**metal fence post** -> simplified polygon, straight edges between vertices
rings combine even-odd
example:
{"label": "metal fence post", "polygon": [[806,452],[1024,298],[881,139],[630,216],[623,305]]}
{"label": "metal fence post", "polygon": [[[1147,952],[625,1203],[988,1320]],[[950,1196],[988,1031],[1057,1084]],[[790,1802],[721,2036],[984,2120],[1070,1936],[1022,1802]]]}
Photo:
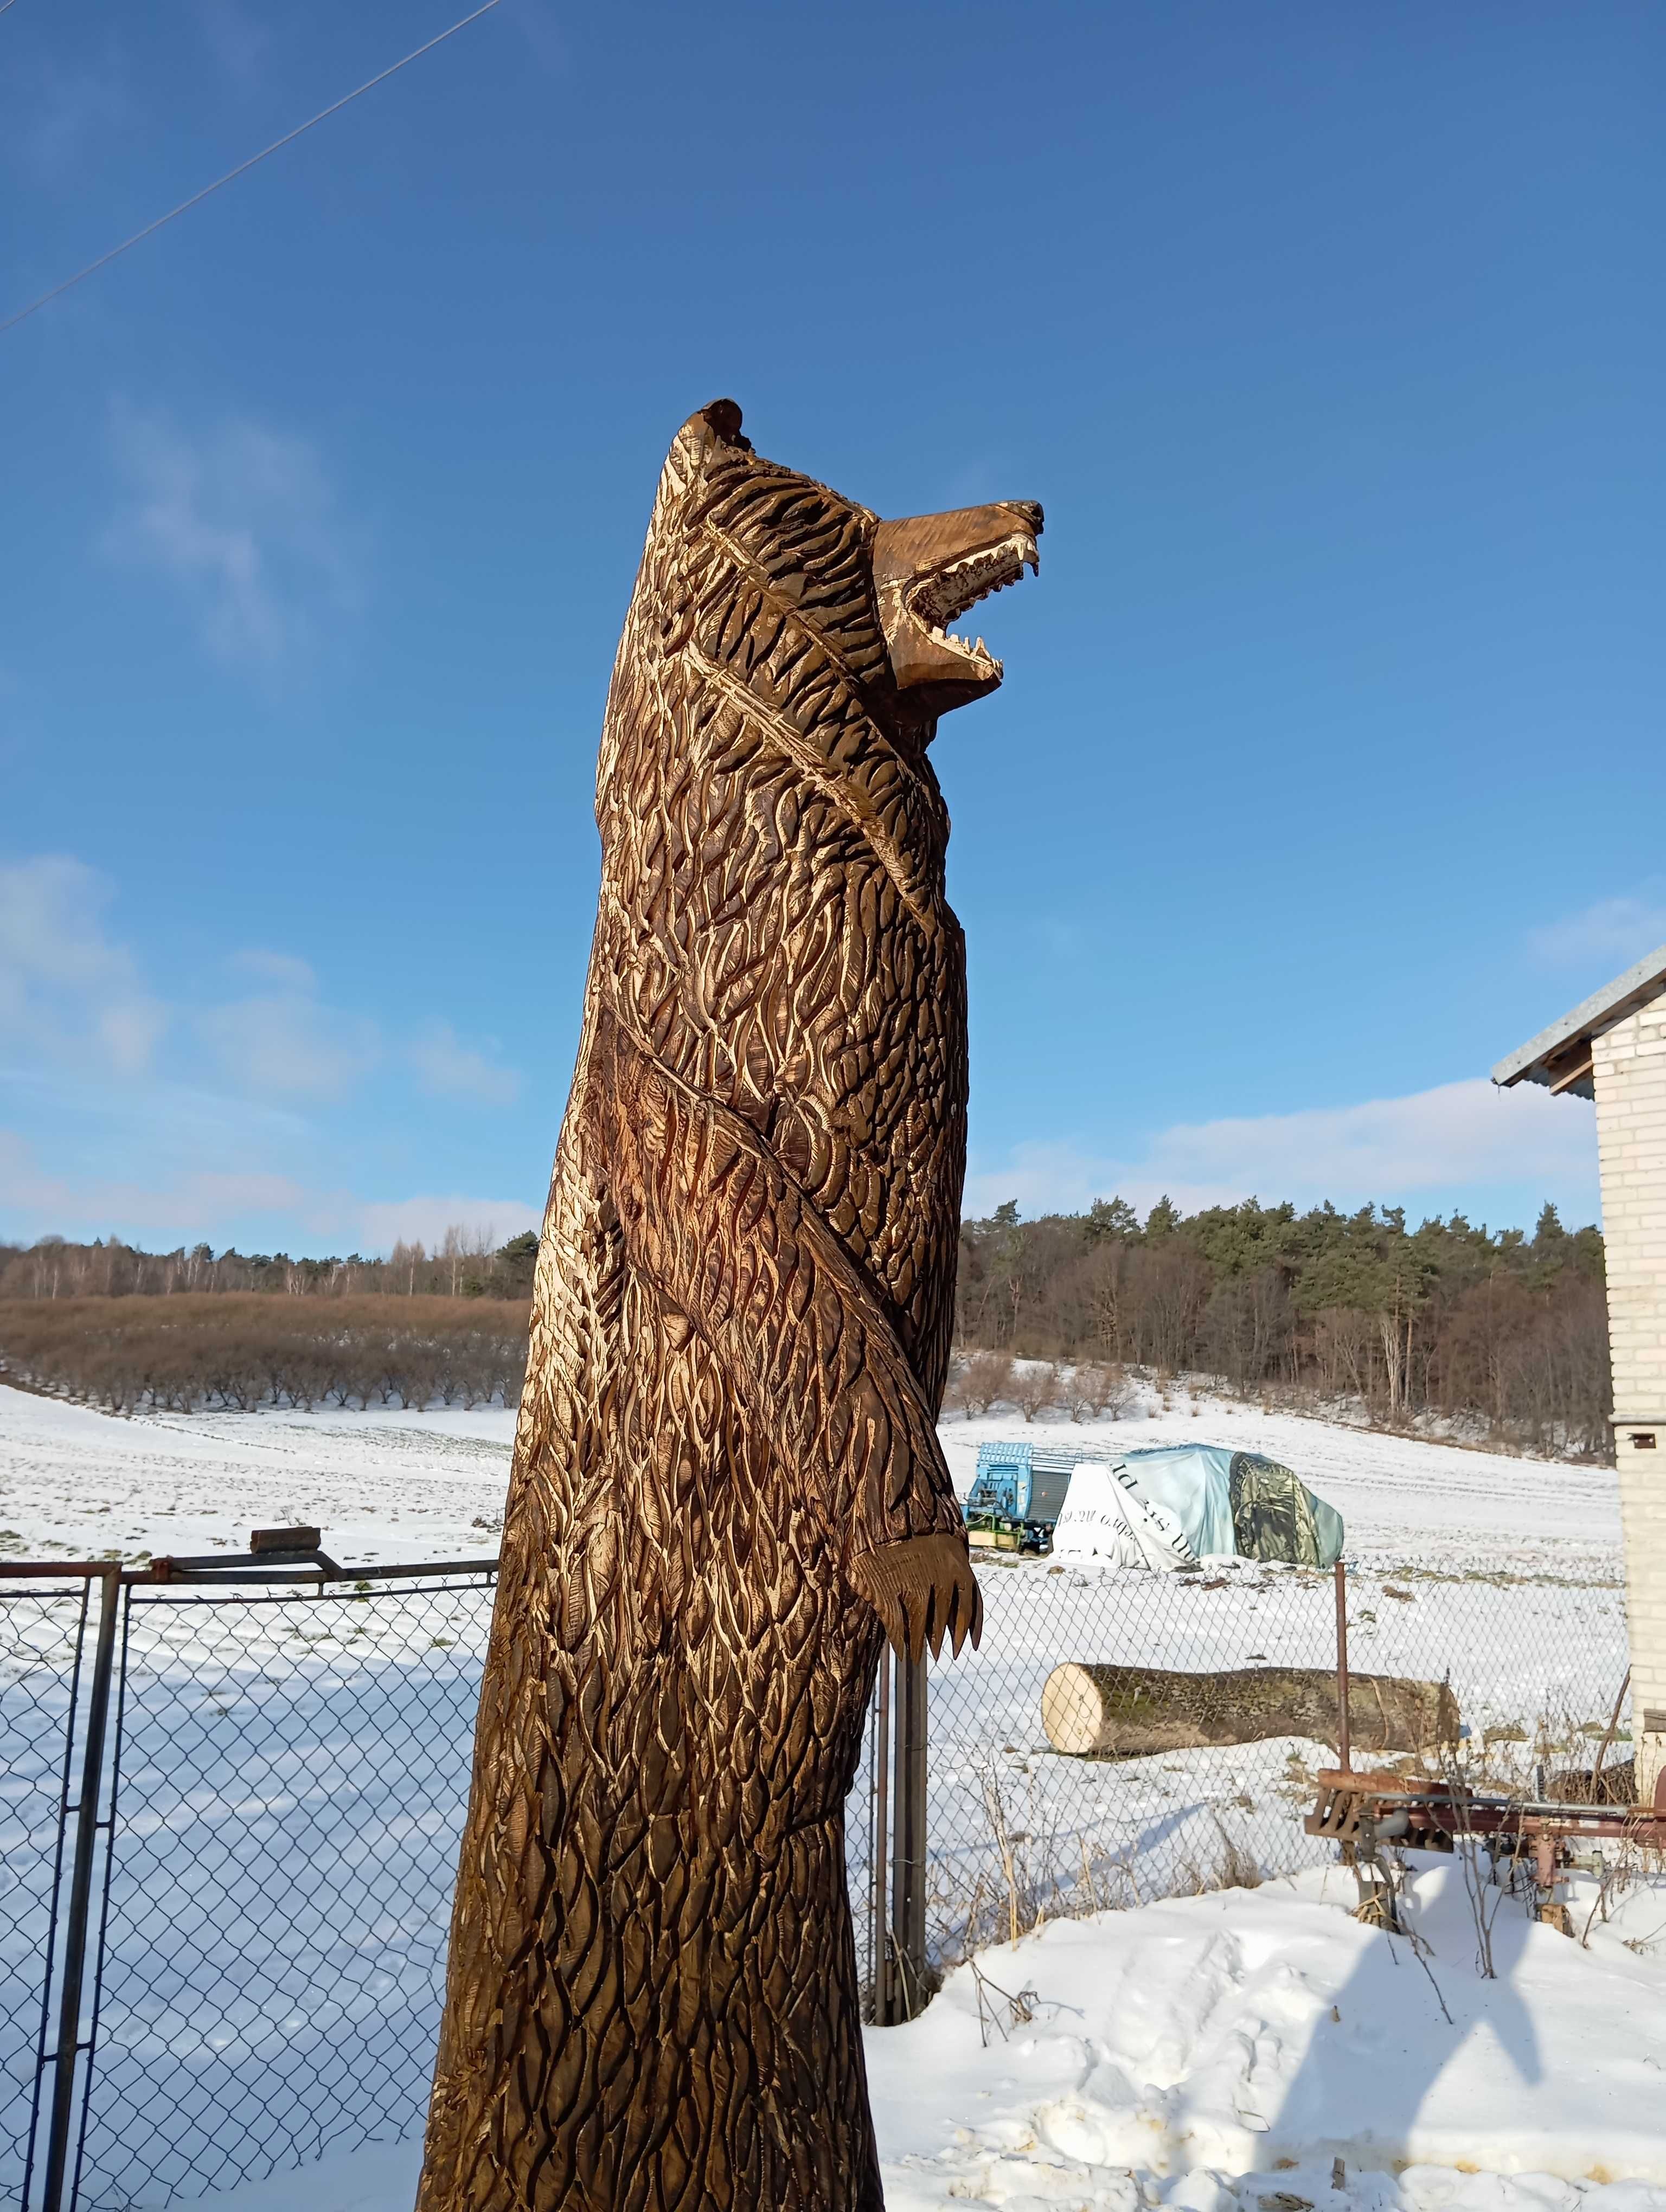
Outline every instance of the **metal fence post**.
{"label": "metal fence post", "polygon": [[1335,1567],[1336,1635],[1337,1716],[1339,1765],[1343,1771],[1348,1771],[1351,1765],[1349,1665],[1348,1662],[1347,1568],[1344,1561],[1339,1558]]}
{"label": "metal fence post", "polygon": [[898,1659],[896,1664],[894,1827],[891,1913],[895,1979],[890,1993],[889,2018],[893,2021],[910,2019],[923,2008],[928,1992],[926,1986],[926,1887],[928,1851],[927,1818],[927,1666],[924,1656],[917,1660]]}
{"label": "metal fence post", "polygon": [[116,1635],[122,1588],[122,1567],[113,1563],[101,1576],[100,1613],[88,1693],[81,1785],[66,1927],[58,2036],[44,2190],[40,2212],[62,2212],[76,2087],[83,1990],[87,1972],[90,1910]]}
{"label": "metal fence post", "polygon": [[891,1751],[891,1656],[888,1642],[880,1650],[872,1717],[870,1863],[867,1911],[873,2015],[875,2025],[889,2024],[891,2018],[891,1987],[888,1899],[890,1882],[889,1772]]}

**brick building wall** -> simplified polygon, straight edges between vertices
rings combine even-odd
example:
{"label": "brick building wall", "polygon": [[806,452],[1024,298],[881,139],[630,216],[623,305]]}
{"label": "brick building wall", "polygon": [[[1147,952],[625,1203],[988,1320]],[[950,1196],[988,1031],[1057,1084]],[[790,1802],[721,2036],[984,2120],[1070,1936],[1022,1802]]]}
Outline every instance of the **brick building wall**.
{"label": "brick building wall", "polygon": [[1666,1758],[1666,992],[1592,1040],[1592,1075],[1596,1097],[1614,1401],[1615,1441],[1626,1561],[1627,1611],[1633,1659],[1633,1701],[1639,1797],[1649,1800]]}

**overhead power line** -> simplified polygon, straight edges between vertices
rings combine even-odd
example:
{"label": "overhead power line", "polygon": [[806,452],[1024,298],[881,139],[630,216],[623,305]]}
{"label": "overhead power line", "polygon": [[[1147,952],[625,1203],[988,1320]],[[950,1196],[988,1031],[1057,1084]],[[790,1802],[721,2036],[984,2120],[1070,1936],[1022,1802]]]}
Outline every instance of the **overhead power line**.
{"label": "overhead power line", "polygon": [[[499,4],[501,0],[487,0],[480,6],[428,41],[201,189],[0,323],[0,334],[6,332],[229,183],[449,39]],[[1,14],[15,1],[3,0]]]}

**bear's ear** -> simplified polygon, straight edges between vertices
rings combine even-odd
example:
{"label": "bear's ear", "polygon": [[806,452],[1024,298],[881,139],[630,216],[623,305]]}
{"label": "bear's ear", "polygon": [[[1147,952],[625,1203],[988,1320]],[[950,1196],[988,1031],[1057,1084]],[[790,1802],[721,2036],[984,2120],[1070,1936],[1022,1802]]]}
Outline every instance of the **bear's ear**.
{"label": "bear's ear", "polygon": [[741,434],[742,410],[733,398],[721,398],[711,402],[699,412],[718,440],[726,445],[750,453],[752,450],[751,442]]}
{"label": "bear's ear", "polygon": [[740,433],[741,410],[733,399],[719,398],[690,416],[679,429],[667,459],[670,488],[678,495],[685,493],[708,465],[731,463],[753,451],[750,441]]}

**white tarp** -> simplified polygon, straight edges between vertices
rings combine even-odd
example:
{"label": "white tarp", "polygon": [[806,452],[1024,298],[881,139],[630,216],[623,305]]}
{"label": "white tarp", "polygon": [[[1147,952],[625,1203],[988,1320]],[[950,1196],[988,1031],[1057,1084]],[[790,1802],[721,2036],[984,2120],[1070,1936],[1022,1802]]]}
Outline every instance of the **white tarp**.
{"label": "white tarp", "polygon": [[1083,1461],[1073,1471],[1069,1488],[1052,1535],[1055,1558],[1100,1559],[1116,1565],[1171,1571],[1198,1564],[1177,1515],[1145,1496],[1127,1465]]}
{"label": "white tarp", "polygon": [[1097,1559],[1122,1565],[1171,1571],[1235,1556],[1325,1567],[1340,1557],[1345,1533],[1340,1515],[1304,1486],[1292,1470],[1260,1455],[1213,1444],[1137,1448],[1110,1462],[1085,1459],[1076,1464],[1054,1532],[1053,1551],[1060,1559]]}

